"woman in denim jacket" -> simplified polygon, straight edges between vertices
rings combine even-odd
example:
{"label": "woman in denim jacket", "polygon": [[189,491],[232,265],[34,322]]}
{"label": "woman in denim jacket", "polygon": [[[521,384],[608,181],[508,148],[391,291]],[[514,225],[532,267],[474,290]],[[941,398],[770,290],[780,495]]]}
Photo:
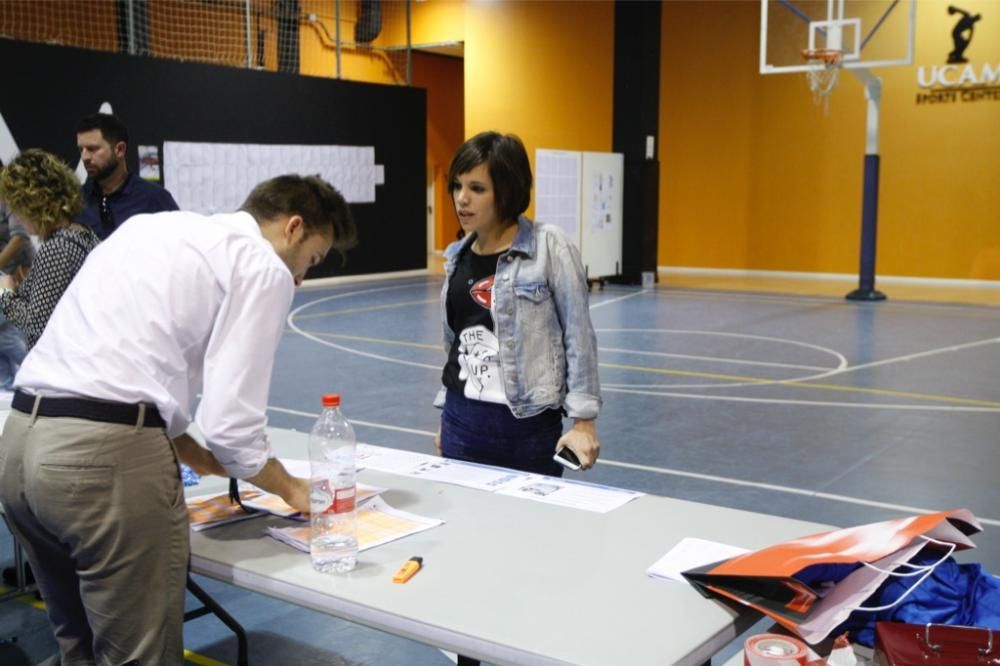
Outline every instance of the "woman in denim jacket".
{"label": "woman in denim jacket", "polygon": [[[516,136],[484,131],[458,148],[449,170],[449,188],[465,238],[450,245],[445,252],[446,277],[441,294],[445,350],[448,356],[435,406],[444,407],[437,445],[442,456],[558,476],[563,468],[552,459],[556,450],[566,446],[575,453],[583,469],[591,468],[599,454],[599,442],[594,425],[601,403],[598,375],[596,339],[589,315],[587,281],[578,251],[559,229],[531,221],[522,215],[529,205],[532,176],[526,149]],[[567,433],[562,434],[562,414],[575,421]]]}

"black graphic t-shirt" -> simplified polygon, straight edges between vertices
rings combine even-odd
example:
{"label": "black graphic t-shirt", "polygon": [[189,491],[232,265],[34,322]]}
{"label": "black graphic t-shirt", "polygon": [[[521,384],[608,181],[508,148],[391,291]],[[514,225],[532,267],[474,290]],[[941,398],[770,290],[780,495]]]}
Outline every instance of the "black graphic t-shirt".
{"label": "black graphic t-shirt", "polygon": [[456,334],[442,378],[443,384],[471,399],[506,404],[506,397],[500,375],[499,346],[491,311],[493,283],[498,259],[503,254],[477,255],[468,248],[460,258],[449,284],[446,301],[446,313],[449,326]]}

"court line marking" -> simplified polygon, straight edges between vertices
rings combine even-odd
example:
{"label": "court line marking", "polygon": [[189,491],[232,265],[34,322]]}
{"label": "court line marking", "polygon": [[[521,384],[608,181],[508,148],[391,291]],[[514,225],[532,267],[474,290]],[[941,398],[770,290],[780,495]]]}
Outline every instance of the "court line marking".
{"label": "court line marking", "polygon": [[[340,350],[378,360],[438,370],[438,366],[358,350],[321,339],[320,337],[335,337],[360,341],[365,340],[365,336],[350,336],[328,333],[308,332],[297,326],[296,321],[340,313],[359,312],[393,308],[408,305],[432,303],[436,300],[414,301],[341,310],[332,313],[300,314],[302,310],[325,301],[380,291],[392,290],[396,287],[383,287],[338,294],[320,298],[301,304],[288,314],[287,323],[291,330],[308,339]],[[712,335],[723,337],[745,338],[770,341],[813,349],[834,356],[839,362],[837,368],[843,368],[847,363],[846,358],[838,352],[814,344],[774,337],[749,334],[675,329],[631,329],[599,328],[594,331],[623,332],[670,333]],[[683,388],[731,388],[735,386],[756,385],[767,383],[787,383],[795,380],[778,380],[675,371],[668,372],[657,369],[611,364],[599,364],[603,367],[720,379],[734,379],[737,383],[730,383],[723,386],[703,385],[687,386]],[[638,291],[590,305],[591,309],[643,295],[646,291]],[[799,381],[820,379],[836,369],[825,369],[821,373],[797,379]],[[390,343],[386,339],[368,338],[371,342]],[[414,346],[421,343],[401,343],[405,346]]]}
{"label": "court line marking", "polygon": [[943,411],[989,413],[1000,413],[1000,407],[987,407],[956,405],[928,405],[897,403],[863,403],[775,398],[766,398],[710,394],[678,393],[666,391],[654,391],[646,390],[608,387],[602,386],[602,391],[643,395],[669,397],[684,399],[706,400],[768,404],[867,409],[894,409],[910,411]]}
{"label": "court line marking", "polygon": [[[761,292],[715,289],[702,290],[682,287],[659,286],[652,289],[612,285],[608,285],[603,292],[622,293],[639,295],[644,293],[656,297],[677,297],[708,300],[753,301],[763,301],[783,304],[798,302],[810,304],[824,304],[844,308],[858,309],[859,304],[848,302],[837,296],[820,294],[812,295],[783,292]],[[987,303],[945,302],[894,299],[876,306],[879,311],[908,312],[931,309],[943,310],[949,314],[972,318],[995,320],[1000,316],[995,305]],[[439,286],[443,279],[442,275],[427,274],[420,279],[403,281],[390,288],[413,286]],[[370,280],[335,286],[324,285],[316,286],[304,285],[299,290],[319,291],[353,287],[365,284],[386,284],[384,279],[374,278]]]}
{"label": "court line marking", "polygon": [[[937,513],[940,509],[931,509],[864,499],[838,494],[803,489],[760,482],[742,480],[719,476],[624,462],[603,460],[599,459],[598,462],[618,467],[708,481],[754,488],[852,504],[912,513],[926,514]],[[981,518],[977,514],[976,518],[979,522],[996,526],[1000,524],[999,519]]]}
{"label": "court line marking", "polygon": [[[753,361],[729,358],[646,351],[604,347],[599,347],[598,351],[662,357],[675,358],[742,365],[748,365],[794,369],[819,370],[829,370],[830,368],[815,366],[758,361]],[[375,337],[326,332],[311,331],[312,334],[326,338],[342,339],[381,344],[433,350],[442,350],[441,345]],[[645,387],[654,388],[663,387],[663,385],[649,385]],[[622,386],[635,386],[628,384],[622,384]],[[298,319],[304,318],[300,315]]]}
{"label": "court line marking", "polygon": [[184,649],[184,659],[200,666],[226,666],[226,664],[211,658],[191,651],[187,649]]}
{"label": "court line marking", "polygon": [[[289,312],[286,322],[290,329],[301,336],[323,345],[372,359],[435,370],[440,370],[441,366],[416,362],[358,350],[321,339],[318,335],[303,330],[294,322],[301,316],[300,311],[326,301],[364,294],[384,291],[395,290],[404,285],[396,285],[391,287],[382,287],[336,294],[309,301],[298,306]],[[592,305],[591,308],[637,296],[642,294],[642,291]],[[412,283],[418,286],[426,283]]]}
{"label": "court line marking", "polygon": [[397,346],[443,351],[443,345],[439,344],[421,343],[373,337],[324,332],[313,332],[311,334],[325,337],[351,340]]}
{"label": "court line marking", "polygon": [[[203,666],[227,666],[224,662],[218,661],[206,656],[196,653],[185,648],[183,654],[185,660]],[[47,608],[44,602],[36,598],[32,592],[28,592],[13,599],[19,603],[30,606],[44,612]],[[14,589],[0,585],[0,595]]]}
{"label": "court line marking", "polygon": [[1000,336],[986,339],[918,352],[853,366],[849,366],[835,373],[840,374],[860,369],[866,369],[894,363],[902,362],[944,353],[955,351],[962,351],[968,349],[1000,342]]}
{"label": "court line marking", "polygon": [[713,389],[776,384],[791,385],[823,379],[850,365],[845,356],[833,349],[806,342],[772,336],[727,332],[709,331],[694,329],[601,328],[595,328],[595,332],[651,333],[658,334],[691,335],[713,336],[727,338],[758,340],[805,348],[833,356],[838,362],[835,368],[824,368],[822,372],[797,378],[774,379],[746,376],[663,369],[642,369],[638,366],[618,365],[599,362],[600,367],[606,367],[632,370],[640,372],[656,372],[660,374],[676,374],[682,376],[724,380],[731,380],[724,384],[689,384],[665,386],[664,388],[677,389],[704,388]]}
{"label": "court line marking", "polygon": [[434,365],[412,361],[361,351],[325,340],[312,333],[303,330],[294,322],[300,311],[320,303],[338,298],[344,298],[361,294],[393,290],[397,290],[399,285],[389,287],[385,287],[349,292],[333,295],[310,301],[298,306],[289,312],[286,321],[288,327],[301,336],[323,345],[368,358],[399,364],[436,370],[440,370],[440,365]]}
{"label": "court line marking", "polygon": [[[44,612],[46,609],[44,602],[36,598],[33,591],[29,591],[8,600],[12,600],[25,605],[31,606]],[[0,594],[4,594],[13,591],[14,587],[8,587],[4,585],[0,585]]]}
{"label": "court line marking", "polygon": [[[992,412],[1000,410],[1000,402],[989,401],[860,387],[852,387],[828,384],[806,384],[805,382],[872,366],[904,361],[999,342],[1000,337],[924,351],[856,366],[851,366],[806,378],[785,380],[773,380],[715,374],[620,365],[602,363],[600,367],[614,367],[636,371],[687,376],[700,376],[721,379],[740,379],[748,386],[775,384],[805,388],[895,396],[903,398],[958,403],[950,406],[892,404],[880,403],[871,404],[829,401],[808,401],[793,399],[750,398],[742,396],[708,395],[681,393],[669,391],[632,390],[625,388],[608,388],[608,392],[631,393],[643,395],[697,399],[714,399],[733,402],[754,402],[762,404],[778,404],[887,409],[923,409],[929,411],[985,411]],[[320,335],[305,331],[296,325],[294,321],[300,311],[321,302],[363,294],[398,289],[397,285],[336,294],[304,303],[290,312],[287,318],[288,325],[294,332],[317,343],[357,355],[378,360],[434,370],[439,370],[440,366],[401,359],[362,351],[321,339]],[[721,336],[761,338],[836,353],[816,345],[765,336],[719,332]],[[659,329],[603,329],[596,329],[606,331],[619,330],[629,332],[658,332]],[[640,295],[647,292],[639,291],[607,302],[612,302]],[[847,359],[838,353],[843,365]],[[694,334],[700,331],[686,331]]]}
{"label": "court line marking", "polygon": [[690,360],[698,360],[716,363],[770,367],[809,370],[829,370],[829,367],[774,362],[756,361],[725,357],[714,357],[664,352],[645,351],[610,347],[598,347],[598,351],[614,353],[618,353]]}
{"label": "court line marking", "polygon": [[[349,421],[351,423],[375,428],[434,437],[436,433],[428,431],[360,420],[351,418]],[[316,413],[268,405],[267,409],[270,411],[313,419],[317,419],[320,415]]]}
{"label": "court line marking", "polygon": [[[950,406],[896,404],[882,403],[858,403],[827,401],[809,401],[805,400],[698,394],[656,390],[657,385],[604,384],[603,389],[608,392],[629,393],[641,395],[754,403],[864,408],[873,409],[897,409],[912,410],[993,412],[1000,411],[1000,402],[986,401],[949,396],[945,396],[860,387],[841,386],[830,384],[810,384],[785,380],[772,380],[761,379],[747,385],[786,384],[802,388],[882,395],[912,399],[956,403]],[[437,365],[422,364],[364,352],[331,343],[318,337],[333,337],[431,349],[438,347],[419,343],[401,342],[383,339],[327,333],[307,333],[306,337],[320,343],[357,354],[436,370],[441,368]],[[657,374],[735,379],[741,376],[642,367],[621,364],[599,363],[601,367],[615,368]],[[681,385],[689,388],[693,385]]]}
{"label": "court line marking", "polygon": [[630,293],[622,296],[600,301],[596,303],[589,305],[589,309],[592,310],[610,304],[643,295],[646,291],[637,291],[639,292]]}
{"label": "court line marking", "polygon": [[835,296],[793,294],[785,292],[759,292],[713,289],[700,290],[683,287],[672,288],[668,286],[651,290],[654,296],[667,298],[671,297],[742,302],[749,301],[760,301],[781,304],[794,303],[821,304],[858,310],[859,306],[870,306],[872,311],[911,312],[915,310],[943,310],[953,315],[958,314],[964,317],[988,319],[997,319],[996,306],[988,303],[944,302],[904,300],[892,300],[887,303],[873,304],[861,304],[849,302]]}
{"label": "court line marking", "polygon": [[[870,500],[837,494],[753,481],[655,466],[624,462],[600,458],[597,464],[699,480],[797,495],[911,513],[929,514],[940,511],[916,507]],[[348,419],[351,423],[379,429],[383,429],[421,435],[434,438],[435,432],[353,419]],[[267,410],[315,419],[319,414],[268,405]],[[1000,527],[1000,520],[976,516],[979,522]]]}
{"label": "court line marking", "polygon": [[[820,366],[816,366],[745,360],[729,358],[634,350],[604,347],[598,347],[599,351],[607,352],[675,358],[742,365],[749,365],[780,368],[814,370],[826,370],[830,369]],[[423,343],[392,339],[326,332],[317,332],[313,331],[312,334],[327,338],[351,340],[394,346],[399,346],[432,350],[442,350],[442,346],[438,344]],[[619,386],[638,388],[661,388],[665,385],[658,384],[638,386],[633,384],[622,384]],[[298,319],[304,318],[300,315]]]}
{"label": "court line marking", "polygon": [[440,302],[438,298],[415,301],[410,301],[361,307],[353,308],[317,313],[297,315],[296,320],[313,319],[335,316],[345,314],[350,314],[375,311],[417,305],[436,304]]}
{"label": "court line marking", "polygon": [[[753,385],[782,384],[790,387],[893,397],[909,399],[951,403],[955,405],[967,405],[997,409],[1000,409],[1000,402],[959,397],[901,391],[889,389],[879,389],[831,384],[820,384],[792,381],[783,381],[761,380]],[[730,378],[736,376],[720,375],[708,373],[650,368],[617,364],[610,364],[600,363],[600,367],[607,367],[658,374],[688,376],[700,376],[723,379]],[[667,393],[652,391],[651,394],[667,395]],[[704,395],[703,397],[733,397],[725,396]],[[791,399],[789,404],[795,404],[797,400]],[[720,385],[725,388],[733,385],[730,384]],[[689,385],[676,388],[691,388]],[[668,385],[663,388],[673,388]]]}

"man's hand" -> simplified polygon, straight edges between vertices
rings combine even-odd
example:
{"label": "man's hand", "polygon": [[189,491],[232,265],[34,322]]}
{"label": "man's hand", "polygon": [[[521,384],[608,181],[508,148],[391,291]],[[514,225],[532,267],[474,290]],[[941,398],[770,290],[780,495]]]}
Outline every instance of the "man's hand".
{"label": "man's hand", "polygon": [[599,455],[600,443],[597,436],[593,419],[586,420],[578,419],[569,431],[560,438],[557,444],[557,448],[565,446],[571,449],[577,456],[581,463],[581,469],[585,470],[591,468],[597,460]]}
{"label": "man's hand", "polygon": [[209,450],[201,446],[187,434],[183,434],[173,440],[181,462],[187,465],[198,474],[203,476],[208,475],[228,476],[225,470]]}
{"label": "man's hand", "polygon": [[309,480],[290,476],[289,487],[287,494],[281,495],[285,502],[291,506],[304,513],[309,513],[311,508],[309,492],[310,490],[310,484]]}
{"label": "man's hand", "polygon": [[257,475],[247,478],[246,480],[265,491],[278,495],[287,503],[298,511],[309,512],[310,508],[309,491],[309,481],[291,476],[277,458],[270,458]]}
{"label": "man's hand", "polygon": [[434,444],[436,453],[439,457],[442,455],[441,444],[441,428],[439,427],[434,437]]}
{"label": "man's hand", "polygon": [[13,277],[10,275],[0,275],[0,289],[16,289],[16,284]]}

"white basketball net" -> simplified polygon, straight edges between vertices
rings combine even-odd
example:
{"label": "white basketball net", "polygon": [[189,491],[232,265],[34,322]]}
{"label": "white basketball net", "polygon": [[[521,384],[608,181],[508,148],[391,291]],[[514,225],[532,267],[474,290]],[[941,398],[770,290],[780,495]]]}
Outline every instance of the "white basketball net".
{"label": "white basketball net", "polygon": [[837,83],[842,62],[842,52],[833,50],[817,50],[803,52],[803,57],[809,66],[806,74],[810,89],[813,95],[813,99],[816,104],[823,103],[824,109],[828,111],[829,97]]}

